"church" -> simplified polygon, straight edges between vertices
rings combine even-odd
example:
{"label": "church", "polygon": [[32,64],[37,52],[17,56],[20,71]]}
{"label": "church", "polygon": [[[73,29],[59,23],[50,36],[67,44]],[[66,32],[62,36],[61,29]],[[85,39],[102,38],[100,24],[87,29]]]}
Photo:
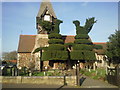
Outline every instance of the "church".
{"label": "church", "polygon": [[[48,2],[41,2],[40,8],[36,17],[36,24],[37,34],[35,35],[20,35],[18,49],[17,57],[18,55],[17,62],[17,67],[20,68],[25,67],[29,68],[31,67],[35,69],[33,70],[40,70],[42,68],[48,67],[52,69],[59,69],[59,66],[62,65],[63,65],[62,68],[65,64],[65,66],[69,66],[70,63],[68,61],[70,60],[63,61],[47,60],[43,61],[41,58],[42,54],[44,51],[40,51],[35,53],[34,52],[37,48],[44,47],[48,47],[49,45],[48,41],[49,39],[48,37],[49,33],[47,33],[47,31],[42,28],[38,22],[39,20],[46,21],[53,23],[57,18],[56,14],[55,13],[51,3],[49,2],[51,1],[46,1]],[[96,45],[100,45],[104,48],[97,50],[98,49],[93,50],[95,51],[95,55],[97,60],[93,63],[92,62],[92,67],[93,65],[99,67],[104,67],[105,63],[105,59],[106,55],[104,54],[106,47],[106,43],[104,42],[94,42],[92,43]],[[75,37],[74,35],[62,35],[62,40],[63,38],[64,43],[74,43]],[[90,63],[87,63],[83,65],[83,63],[80,63],[80,67],[82,68],[90,64],[91,65]],[[74,62],[72,62],[72,67],[74,66]]]}

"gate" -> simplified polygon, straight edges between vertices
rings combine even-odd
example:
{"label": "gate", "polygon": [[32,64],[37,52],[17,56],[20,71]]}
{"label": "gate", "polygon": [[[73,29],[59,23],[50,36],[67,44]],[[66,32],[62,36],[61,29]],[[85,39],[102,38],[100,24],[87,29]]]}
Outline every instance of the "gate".
{"label": "gate", "polygon": [[115,85],[120,86],[120,64],[118,65],[114,68],[107,68],[107,75],[106,76],[108,83]]}

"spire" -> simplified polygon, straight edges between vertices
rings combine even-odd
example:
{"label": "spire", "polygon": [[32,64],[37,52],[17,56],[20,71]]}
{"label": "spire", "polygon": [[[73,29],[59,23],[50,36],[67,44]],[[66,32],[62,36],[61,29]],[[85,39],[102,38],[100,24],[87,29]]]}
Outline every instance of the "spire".
{"label": "spire", "polygon": [[51,15],[55,18],[57,18],[52,7],[52,3],[51,5],[50,0],[42,0],[39,11],[37,15],[37,17],[41,17],[42,13],[43,15],[45,11],[48,10]]}

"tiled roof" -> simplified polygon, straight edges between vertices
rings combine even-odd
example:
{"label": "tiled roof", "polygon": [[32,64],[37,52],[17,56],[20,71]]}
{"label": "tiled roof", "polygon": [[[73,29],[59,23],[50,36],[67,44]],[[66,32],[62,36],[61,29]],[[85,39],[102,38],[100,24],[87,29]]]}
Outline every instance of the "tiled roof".
{"label": "tiled roof", "polygon": [[18,63],[17,62],[17,60],[6,60],[6,62]]}
{"label": "tiled roof", "polygon": [[18,52],[27,52],[25,53],[29,52],[32,52],[33,49],[35,44],[35,39],[36,35],[20,35],[20,38],[18,48]]}
{"label": "tiled roof", "polygon": [[107,42],[93,42],[93,44],[100,45],[104,48],[102,49],[106,49],[107,48],[106,43]]}
{"label": "tiled roof", "polygon": [[[34,47],[35,43],[35,39],[36,35],[20,35],[19,45],[18,48],[18,52],[21,53],[31,53]],[[74,43],[74,39],[75,41],[74,36],[75,35],[63,35],[62,38],[63,39],[65,43]],[[93,42],[93,44],[102,45],[103,47],[103,49],[99,50],[95,50],[97,53],[102,54],[103,54],[105,49],[106,49],[106,42]]]}

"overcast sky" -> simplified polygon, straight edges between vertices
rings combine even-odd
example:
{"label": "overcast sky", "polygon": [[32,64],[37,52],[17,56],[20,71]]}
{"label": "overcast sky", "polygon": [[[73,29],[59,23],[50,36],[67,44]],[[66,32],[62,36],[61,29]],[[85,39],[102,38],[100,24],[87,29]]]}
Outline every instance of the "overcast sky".
{"label": "overcast sky", "polygon": [[[85,23],[86,18],[93,17],[97,20],[97,23],[95,23],[89,35],[91,38],[93,42],[107,42],[108,40],[109,35],[114,33],[117,28],[118,30],[118,3],[116,2],[52,2],[53,7],[56,14],[57,18],[63,20],[63,22],[60,26],[60,33],[63,35],[75,35],[76,33],[74,24],[71,22],[74,20],[80,20],[82,27]],[[36,25],[36,16],[38,12],[40,6],[40,2],[3,2],[2,5],[2,48],[3,52],[9,52],[15,50],[17,50],[19,41],[19,36],[20,34],[29,35],[33,35],[37,34]]]}

